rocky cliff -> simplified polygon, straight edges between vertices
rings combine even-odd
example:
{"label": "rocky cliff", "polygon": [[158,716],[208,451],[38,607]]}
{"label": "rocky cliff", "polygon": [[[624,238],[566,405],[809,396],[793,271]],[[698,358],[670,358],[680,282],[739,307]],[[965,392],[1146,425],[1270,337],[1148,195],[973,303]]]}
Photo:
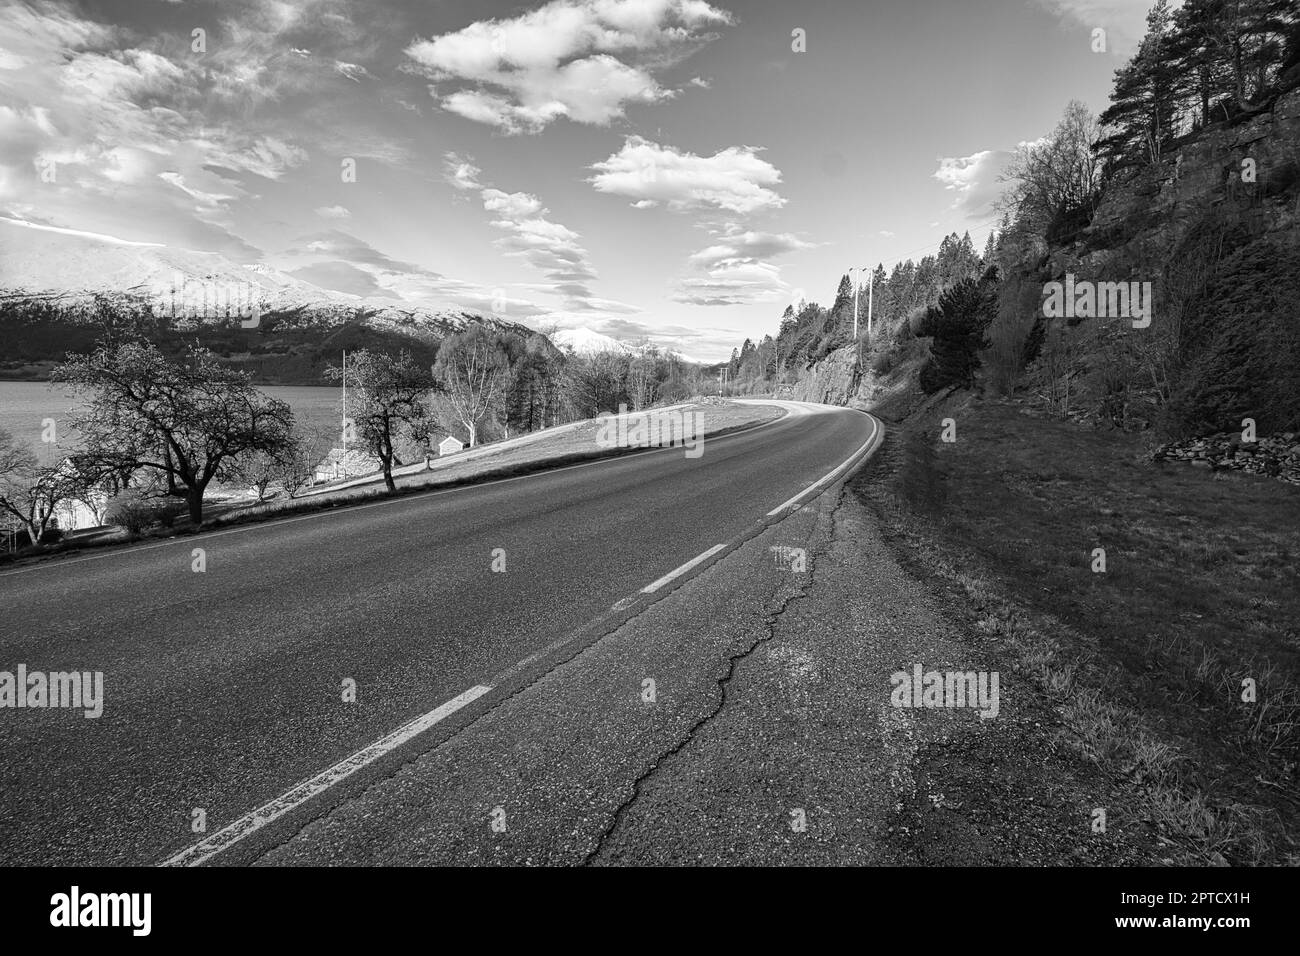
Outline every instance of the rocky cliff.
{"label": "rocky cliff", "polygon": [[1121,280],[1125,271],[1137,278],[1156,278],[1136,273],[1157,271],[1158,265],[1184,246],[1190,232],[1209,217],[1215,218],[1220,229],[1239,227],[1254,238],[1282,234],[1289,240],[1296,236],[1297,210],[1293,198],[1300,180],[1300,91],[1299,87],[1277,97],[1272,103],[1229,124],[1212,126],[1193,135],[1154,164],[1117,176],[1107,187],[1093,219],[1073,241],[1050,250],[1048,271],[1057,276],[1070,273]]}

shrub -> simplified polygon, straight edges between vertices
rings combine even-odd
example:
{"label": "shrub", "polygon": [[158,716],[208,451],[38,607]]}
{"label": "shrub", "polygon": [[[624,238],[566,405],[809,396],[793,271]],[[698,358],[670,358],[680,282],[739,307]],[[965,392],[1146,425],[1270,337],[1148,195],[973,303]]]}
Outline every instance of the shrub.
{"label": "shrub", "polygon": [[1041,285],[1031,276],[1012,274],[999,289],[997,311],[989,327],[989,346],[981,359],[989,366],[991,383],[998,394],[1007,395],[1015,389],[1027,362],[1027,350],[1038,312],[1041,295]]}
{"label": "shrub", "polygon": [[1257,240],[1229,257],[1207,287],[1197,306],[1183,320],[1169,403],[1167,427],[1175,434],[1198,434],[1240,429],[1242,418],[1253,418],[1261,434],[1300,429],[1300,339],[1295,326],[1295,303],[1300,300],[1300,250],[1282,247],[1272,240]]}
{"label": "shrub", "polygon": [[105,508],[104,519],[107,524],[115,525],[133,536],[139,535],[155,522],[157,508],[137,490],[127,489],[109,501]]}
{"label": "shrub", "polygon": [[173,527],[177,519],[188,512],[187,507],[184,502],[173,499],[154,499],[148,502],[152,517],[163,527],[169,529]]}
{"label": "shrub", "polygon": [[44,546],[56,544],[64,538],[64,532],[55,526],[44,530],[40,538],[40,544]]}

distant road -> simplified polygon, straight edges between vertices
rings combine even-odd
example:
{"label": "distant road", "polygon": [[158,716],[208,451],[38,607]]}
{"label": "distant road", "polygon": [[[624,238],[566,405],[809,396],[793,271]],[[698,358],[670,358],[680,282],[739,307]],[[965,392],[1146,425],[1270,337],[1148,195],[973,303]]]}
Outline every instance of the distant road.
{"label": "distant road", "polygon": [[[680,448],[657,450],[518,478],[136,547],[131,551],[58,561],[0,574],[0,671],[103,671],[106,703],[99,720],[69,710],[0,710],[0,858],[11,864],[147,864],[161,862],[232,824],[249,829],[248,814],[423,715],[435,716],[384,743],[362,770],[292,799],[258,838],[270,840],[393,768],[504,698],[558,652],[556,640],[579,631],[592,641],[620,612],[628,614],[707,562],[670,576],[695,558],[756,529],[767,516],[837,468],[876,435],[878,423],[860,412],[786,402],[793,414],[755,430],[706,441],[702,457],[687,459]],[[206,572],[192,571],[194,548],[205,549]],[[357,701],[343,703],[344,680],[355,681]],[[200,807],[207,829],[197,833],[191,822]],[[641,591],[664,578],[654,595]]]}

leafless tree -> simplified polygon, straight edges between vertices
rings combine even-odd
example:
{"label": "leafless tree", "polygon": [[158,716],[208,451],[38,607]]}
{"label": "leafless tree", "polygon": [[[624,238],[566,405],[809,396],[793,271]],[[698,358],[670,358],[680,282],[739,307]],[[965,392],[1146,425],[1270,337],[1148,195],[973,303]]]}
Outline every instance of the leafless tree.
{"label": "leafless tree", "polygon": [[467,431],[471,448],[476,444],[479,427],[499,401],[508,378],[509,364],[506,356],[495,336],[483,326],[474,324],[462,332],[450,336],[442,342],[432,371],[435,379],[440,383],[457,418]]}
{"label": "leafless tree", "polygon": [[1093,147],[1099,136],[1099,127],[1095,118],[1083,103],[1072,100],[1053,133],[1044,140],[1019,146],[999,180],[1010,184],[998,204],[1022,225],[1043,233],[1054,220],[1070,211],[1094,204],[1099,194],[1101,165]]}

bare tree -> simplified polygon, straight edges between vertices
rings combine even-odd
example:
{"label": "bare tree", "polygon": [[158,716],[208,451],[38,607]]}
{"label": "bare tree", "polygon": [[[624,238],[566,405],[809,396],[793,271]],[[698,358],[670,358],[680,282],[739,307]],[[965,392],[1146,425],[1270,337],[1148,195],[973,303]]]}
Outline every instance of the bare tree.
{"label": "bare tree", "polygon": [[270,398],[254,387],[248,374],[222,366],[209,350],[193,346],[181,362],[170,362],[155,345],[139,342],[102,343],[93,353],[75,356],[53,370],[52,380],[66,383],[92,396],[72,422],[85,441],[86,451],[78,456],[82,468],[101,473],[146,468],[181,483],[191,520],[196,528],[202,521],[204,492],[213,480],[223,481],[236,475],[239,457],[259,451],[273,452],[282,446],[292,424],[292,414],[286,403]]}
{"label": "bare tree", "polygon": [[500,399],[509,374],[509,362],[495,335],[483,326],[476,324],[443,340],[432,371],[435,378],[441,385],[456,417],[467,430],[471,448],[477,443],[478,428]]}
{"label": "bare tree", "polygon": [[318,427],[297,425],[292,431],[287,446],[277,460],[276,476],[289,497],[293,498],[313,480],[317,466],[328,450],[327,441]]}
{"label": "bare tree", "polygon": [[1052,222],[1072,211],[1084,208],[1091,210],[1099,196],[1101,165],[1093,149],[1099,135],[1099,127],[1095,118],[1083,103],[1072,100],[1053,133],[1043,141],[1020,145],[999,180],[1011,184],[998,203],[1020,223],[1043,234]]}
{"label": "bare tree", "polygon": [[1078,345],[1072,338],[1069,330],[1059,324],[1054,324],[1048,329],[1042,351],[1041,367],[1045,382],[1045,396],[1050,407],[1062,418],[1068,417],[1074,395],[1073,378],[1076,373],[1075,365],[1079,351]]}
{"label": "bare tree", "polygon": [[85,486],[83,475],[70,460],[65,460],[56,465],[41,466],[31,451],[21,446],[6,432],[0,430],[0,510],[16,519],[26,530],[32,544],[38,544],[60,505],[81,495]]}
{"label": "bare tree", "polygon": [[345,380],[351,386],[346,414],[355,427],[357,436],[369,452],[380,461],[386,486],[391,493],[397,491],[392,472],[398,446],[405,440],[425,444],[435,425],[426,402],[436,385],[429,371],[417,365],[406,351],[395,358],[384,353],[361,350],[350,354],[346,370],[332,366],[326,369],[327,378],[338,381]]}

